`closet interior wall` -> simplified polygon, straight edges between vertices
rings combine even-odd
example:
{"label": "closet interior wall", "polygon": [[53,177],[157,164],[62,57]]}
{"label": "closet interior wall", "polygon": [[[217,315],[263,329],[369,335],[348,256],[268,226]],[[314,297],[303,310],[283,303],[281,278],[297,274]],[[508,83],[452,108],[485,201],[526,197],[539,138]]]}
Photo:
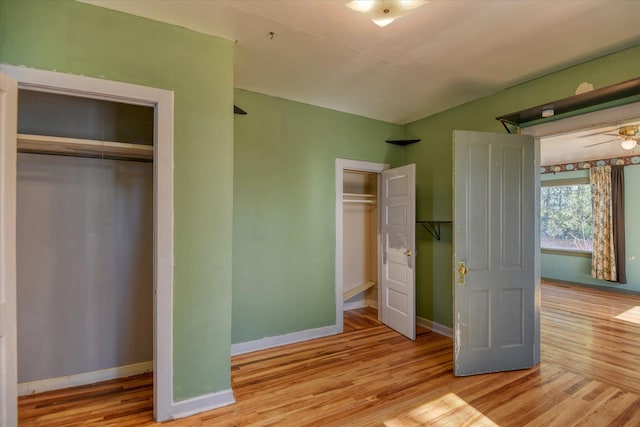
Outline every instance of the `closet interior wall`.
{"label": "closet interior wall", "polygon": [[345,170],[343,176],[343,253],[344,259],[343,266],[343,288],[344,310],[369,306],[378,308],[378,289],[377,285],[378,275],[377,267],[378,251],[378,216],[377,193],[378,175],[373,173]]}
{"label": "closet interior wall", "polygon": [[[79,153],[74,145],[78,139],[99,146],[105,141],[150,146],[152,150],[155,114],[153,108],[61,95],[20,90],[18,120],[17,238],[18,383],[23,384],[147,362],[153,359],[153,165],[150,161],[129,161],[125,155],[111,156],[105,151]],[[21,141],[35,135],[39,142],[39,149],[21,149]]]}

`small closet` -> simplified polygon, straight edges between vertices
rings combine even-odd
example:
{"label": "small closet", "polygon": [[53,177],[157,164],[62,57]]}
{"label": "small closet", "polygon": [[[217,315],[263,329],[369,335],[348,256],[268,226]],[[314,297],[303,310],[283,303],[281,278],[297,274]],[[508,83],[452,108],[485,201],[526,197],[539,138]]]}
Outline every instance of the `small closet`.
{"label": "small closet", "polygon": [[18,98],[17,231],[17,280],[18,372],[19,394],[43,391],[103,379],[106,372],[115,377],[123,373],[131,374],[151,369],[153,356],[153,171],[155,111],[154,107],[20,89]]}
{"label": "small closet", "polygon": [[378,261],[378,173],[345,170],[343,174],[343,309],[348,310],[369,306],[378,309]]}

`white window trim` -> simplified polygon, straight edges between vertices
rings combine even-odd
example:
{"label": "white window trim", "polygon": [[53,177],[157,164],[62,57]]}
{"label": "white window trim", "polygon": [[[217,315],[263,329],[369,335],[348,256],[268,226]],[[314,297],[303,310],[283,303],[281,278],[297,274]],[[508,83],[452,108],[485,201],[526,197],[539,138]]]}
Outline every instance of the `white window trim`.
{"label": "white window trim", "polygon": [[[592,251],[572,248],[565,248],[543,247],[541,241],[541,252],[545,254],[564,255],[571,255],[585,257],[592,257]],[[554,187],[580,185],[589,185],[589,177],[578,177],[574,178],[541,181],[541,187]]]}

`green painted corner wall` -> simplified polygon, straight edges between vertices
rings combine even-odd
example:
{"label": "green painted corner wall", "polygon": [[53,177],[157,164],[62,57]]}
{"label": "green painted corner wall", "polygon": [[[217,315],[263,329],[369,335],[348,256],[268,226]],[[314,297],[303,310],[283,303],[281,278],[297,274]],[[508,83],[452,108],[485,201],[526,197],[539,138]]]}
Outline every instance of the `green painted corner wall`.
{"label": "green painted corner wall", "polygon": [[174,245],[174,399],[178,401],[230,388],[231,274],[233,171],[233,43],[177,27],[69,0],[0,0],[0,62],[150,86],[174,91]]}
{"label": "green painted corner wall", "polygon": [[[593,279],[591,275],[591,258],[567,255],[560,255],[544,253],[541,256],[541,276],[545,278],[618,290],[640,293],[640,222],[636,220],[640,212],[640,199],[636,196],[637,190],[640,186],[640,166],[632,165],[624,168],[625,184],[625,231],[627,284],[614,284],[603,280]],[[561,179],[589,176],[588,171],[574,171],[552,174],[542,174],[542,181],[551,181]]]}
{"label": "green painted corner wall", "polygon": [[[573,95],[579,84],[586,81],[599,88],[637,77],[640,71],[640,45],[625,50],[568,68],[564,70],[533,80],[406,125],[405,134],[412,137],[419,137],[423,141],[406,147],[405,158],[406,163],[417,163],[416,189],[417,193],[417,217],[421,219],[451,219],[452,199],[452,133],[455,129],[500,132],[505,131],[494,118],[498,116]],[[442,241],[435,241],[423,231],[416,236],[418,255],[416,269],[417,315],[447,326],[452,326],[453,306],[452,298],[451,237],[451,228],[447,227],[443,233]]]}
{"label": "green painted corner wall", "polygon": [[386,163],[396,166],[402,163],[403,148],[383,142],[386,138],[402,133],[401,126],[242,90],[235,89],[235,103],[249,113],[245,116],[235,115],[234,146],[234,214],[232,342],[237,343],[335,324],[335,158],[341,158]]}

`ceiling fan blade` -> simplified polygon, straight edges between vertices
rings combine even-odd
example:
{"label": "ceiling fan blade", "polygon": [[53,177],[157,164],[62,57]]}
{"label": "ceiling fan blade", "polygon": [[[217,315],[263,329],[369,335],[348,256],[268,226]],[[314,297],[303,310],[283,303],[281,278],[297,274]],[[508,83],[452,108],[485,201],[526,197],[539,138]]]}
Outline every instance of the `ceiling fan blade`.
{"label": "ceiling fan blade", "polygon": [[597,143],[584,146],[584,148],[591,147],[604,144],[615,141],[619,141],[619,139],[613,139],[606,141]]}
{"label": "ceiling fan blade", "polygon": [[594,136],[594,135],[607,134],[605,133],[610,131],[608,130],[601,130],[599,131],[590,133],[578,136],[578,138],[582,138]]}

